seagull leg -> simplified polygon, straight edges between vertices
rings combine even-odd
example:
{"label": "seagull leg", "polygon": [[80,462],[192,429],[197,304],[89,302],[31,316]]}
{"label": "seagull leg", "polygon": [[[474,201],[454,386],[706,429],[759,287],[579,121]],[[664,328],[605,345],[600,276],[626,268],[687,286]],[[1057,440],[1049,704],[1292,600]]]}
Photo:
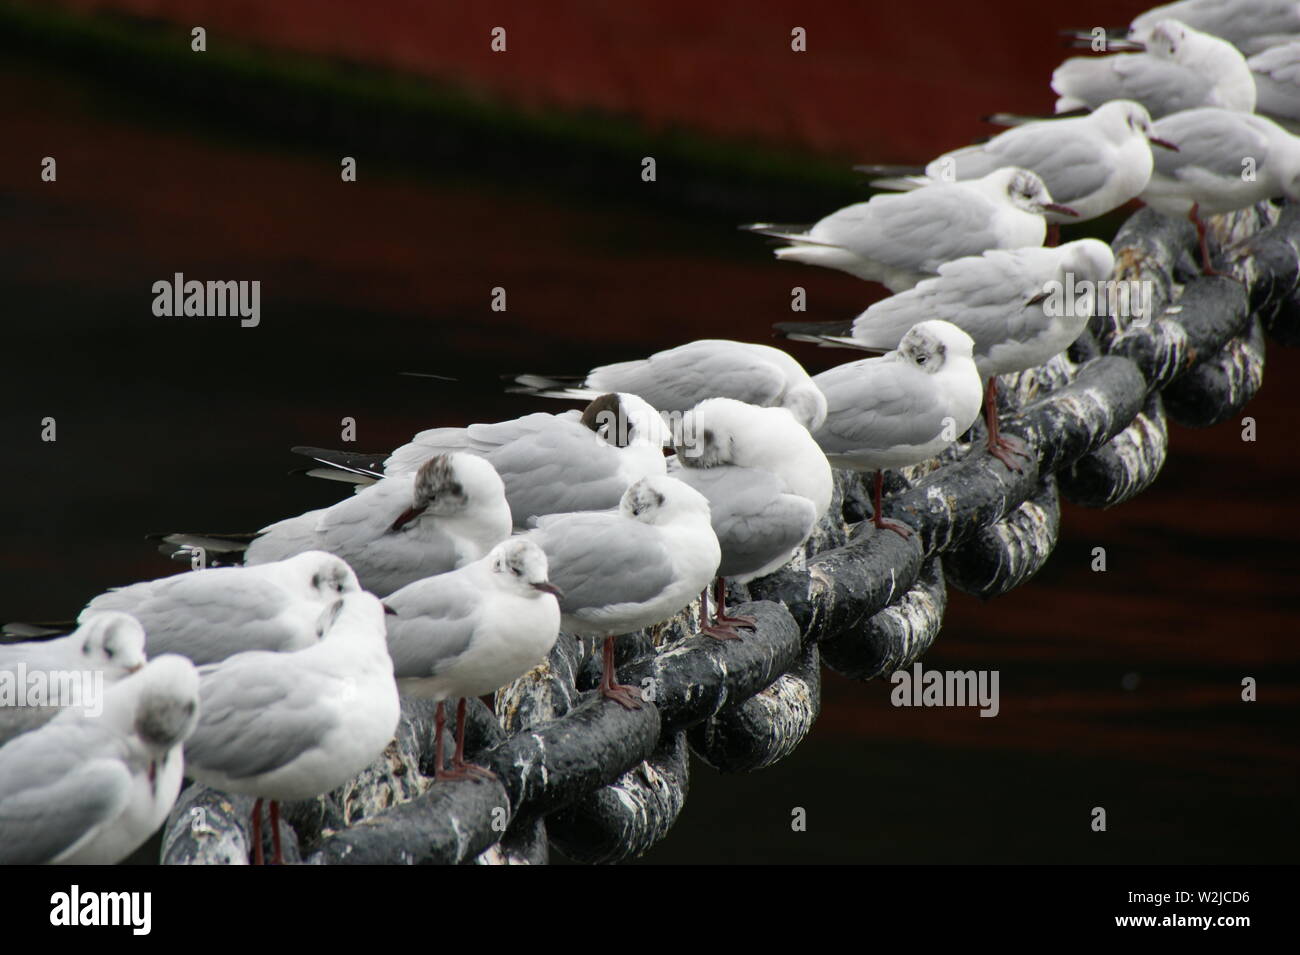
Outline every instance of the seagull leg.
{"label": "seagull leg", "polygon": [[715,583],[715,592],[716,596],[714,621],[729,627],[755,631],[757,621],[755,617],[747,615],[731,615],[726,612],[725,596],[726,588],[726,580],[720,576]]}
{"label": "seagull leg", "polygon": [[1023,472],[1024,468],[1015,458],[1017,456],[1028,459],[1028,455],[1022,444],[1018,441],[1000,434],[999,419],[997,405],[997,376],[990,375],[985,398],[985,420],[988,433],[988,452],[1002,462],[1008,469],[1018,473]]}
{"label": "seagull leg", "polygon": [[252,813],[251,838],[253,845],[253,865],[265,865],[262,842],[261,825],[261,812],[263,800],[259,797],[255,802]]}
{"label": "seagull leg", "polygon": [[443,734],[445,727],[445,703],[439,700],[435,712],[435,781],[445,778],[446,772],[444,768],[444,751]]}
{"label": "seagull leg", "polygon": [[883,470],[877,470],[874,479],[873,508],[873,524],[878,529],[887,529],[893,531],[906,539],[910,538],[912,531],[908,526],[900,522],[882,517]]}
{"label": "seagull leg", "polygon": [[281,837],[279,823],[279,805],[277,800],[270,800],[270,822],[272,830],[273,850],[272,865],[283,865]]}
{"label": "seagull leg", "polygon": [[494,773],[483,767],[467,762],[464,757],[464,750],[467,700],[462,697],[459,701],[457,711],[457,738],[455,750],[452,761],[452,778],[473,778],[492,779],[496,778]]}
{"label": "seagull leg", "polygon": [[1199,216],[1199,204],[1194,202],[1189,212],[1188,217],[1197,230],[1202,267],[1202,273],[1207,276],[1217,276],[1230,278],[1236,281],[1241,281],[1229,273],[1218,270],[1213,267],[1208,246],[1206,225]]}
{"label": "seagull leg", "polygon": [[635,687],[616,683],[615,678],[614,646],[615,636],[610,635],[605,638],[603,649],[603,670],[599,690],[602,696],[615,701],[626,709],[641,709],[640,695]]}
{"label": "seagull leg", "polygon": [[1048,223],[1045,236],[1044,247],[1052,248],[1060,246],[1060,225],[1056,223]]}

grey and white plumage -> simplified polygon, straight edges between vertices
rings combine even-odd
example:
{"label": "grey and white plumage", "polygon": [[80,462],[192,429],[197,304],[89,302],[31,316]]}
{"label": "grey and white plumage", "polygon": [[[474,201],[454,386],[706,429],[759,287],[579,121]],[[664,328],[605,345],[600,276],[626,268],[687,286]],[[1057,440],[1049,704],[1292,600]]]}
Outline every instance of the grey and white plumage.
{"label": "grey and white plumage", "polygon": [[549,582],[546,555],[536,544],[524,538],[512,538],[497,545],[487,556],[458,570],[407,585],[387,598],[387,642],[401,693],[444,701],[494,692],[545,660],[559,634],[560,612],[555,589]]}
{"label": "grey and white plumage", "polygon": [[1300,39],[1264,50],[1247,60],[1256,84],[1257,96],[1256,111],[1267,116],[1294,133],[1300,132]]}
{"label": "grey and white plumage", "polygon": [[1123,100],[1107,103],[1086,116],[1033,121],[1006,130],[986,142],[954,150],[937,157],[926,166],[926,176],[932,181],[954,176],[958,181],[981,177],[998,168],[1012,165],[1031,169],[1040,176],[1055,201],[1072,209],[1074,217],[1047,212],[1047,222],[1083,221],[1101,216],[1139,195],[1150,177],[1153,162],[1150,138],[1153,134],[1149,113],[1141,104]]}
{"label": "grey and white plumage", "polygon": [[66,710],[47,724],[0,747],[0,864],[113,864],[128,856],[162,825],[178,794],[183,776],[181,745],[195,727],[198,701],[198,676],[191,662],[169,654],[156,659],[105,691],[102,713],[94,716],[75,710]]}
{"label": "grey and white plumage", "polygon": [[353,777],[378,757],[393,737],[401,711],[386,643],[383,604],[372,595],[358,591],[336,600],[335,623],[318,643],[292,652],[249,651],[200,668],[200,720],[185,746],[186,775],[219,790],[274,800],[308,799],[330,791]]}
{"label": "grey and white plumage", "polygon": [[574,385],[537,375],[520,375],[515,380],[532,393],[565,398],[593,398],[610,391],[637,394],[661,412],[685,412],[707,398],[726,397],[760,406],[785,407],[808,428],[815,428],[825,417],[825,400],[802,365],[789,354],[772,346],[726,340],[704,339],[658,352],[646,358],[596,367]]}
{"label": "grey and white plumage", "polygon": [[663,448],[672,437],[657,411],[647,402],[634,395],[624,393],[595,400],[584,412],[570,411],[559,414],[536,413],[504,422],[473,424],[464,428],[440,428],[422,432],[384,461],[385,476],[410,472],[434,455],[463,450],[486,458],[500,474],[516,528],[526,527],[531,517],[554,513],[615,507],[628,486],[646,475],[664,474]]}
{"label": "grey and white plumage", "polygon": [[248,650],[292,651],[316,644],[331,626],[337,598],[361,592],[355,575],[341,557],[311,550],[282,561],[250,567],[232,567],[197,570],[114,589],[93,599],[81,613],[80,621],[101,610],[121,610],[137,618],[146,632],[146,651],[150,657],[165,653],[177,653],[199,664],[213,663]]}
{"label": "grey and white plumage", "polygon": [[[19,673],[43,673],[49,687],[60,686],[64,674],[102,673],[102,687],[109,687],[145,666],[145,635],[138,621],[128,614],[117,612],[102,612],[91,615],[70,635],[47,640],[0,644],[0,674],[6,674],[17,686]],[[50,700],[51,705],[8,705],[0,701],[0,745],[49,721],[72,701]]]}
{"label": "grey and white plumage", "polygon": [[1242,54],[1231,43],[1170,18],[1156,22],[1144,35],[1144,52],[1120,52],[1104,57],[1076,57],[1066,60],[1053,72],[1051,88],[1060,95],[1055,107],[1058,113],[1081,109],[1094,109],[1112,100],[1132,100],[1144,105],[1153,119],[1198,106],[1213,106],[1250,112],[1255,109],[1256,95],[1255,82]]}
{"label": "grey and white plumage", "polygon": [[1248,56],[1289,41],[1300,39],[1300,0],[1182,0],[1155,7],[1141,14],[1132,21],[1127,35],[1138,41],[1144,40],[1154,26],[1163,19],[1174,18],[1196,29],[1231,42]]}
{"label": "grey and white plumage", "polygon": [[709,502],[700,492],[666,475],[642,478],[626,490],[617,510],[547,515],[538,519],[536,528],[524,535],[546,553],[550,581],[561,589],[562,629],[575,633],[609,635],[628,633],[664,621],[689,604],[715,576],[722,554],[711,526]]}
{"label": "grey and white plumage", "polygon": [[457,452],[432,456],[414,471],[387,477],[328,508],[313,511],[267,526],[247,548],[246,563],[253,566],[279,560],[310,550],[331,552],[349,563],[363,588],[383,597],[405,585],[476,561],[512,532],[512,520],[502,480],[487,459],[469,453]]}
{"label": "grey and white plumage", "polygon": [[908,466],[934,457],[971,426],[979,414],[984,392],[973,357],[973,343],[969,335],[947,321],[931,320],[919,323],[905,334],[897,349],[885,355],[837,366],[814,377],[828,398],[829,412],[825,424],[813,435],[833,465],[860,470],[879,470]]}
{"label": "grey and white plumage", "polygon": [[1001,162],[974,175],[956,175],[965,182],[946,181],[949,177],[937,176],[922,189],[901,193],[883,194],[839,210],[803,230],[760,223],[746,228],[792,243],[775,251],[776,257],[841,270],[865,280],[881,282],[892,291],[903,291],[937,270],[942,262],[990,249],[1042,245],[1046,231],[1045,219],[1063,200],[1036,175],[1018,167],[1019,163]]}
{"label": "grey and white plumage", "polygon": [[[870,306],[856,318],[846,336],[808,336],[805,340],[883,352],[895,348],[909,329],[929,317],[945,320],[964,330],[973,341],[975,363],[982,378],[1034,368],[1069,347],[1080,335],[1092,314],[1092,308],[1065,308],[1063,299],[1071,288],[1092,290],[1094,301],[1114,272],[1114,256],[1108,245],[1096,239],[1083,239],[1056,247],[993,251],[944,264],[936,277]],[[791,337],[800,338],[797,323],[782,326]]]}
{"label": "grey and white plumage", "polygon": [[1263,200],[1285,196],[1300,201],[1300,139],[1265,117],[1209,107],[1173,114],[1155,123],[1158,135],[1180,138],[1180,152],[1159,155],[1151,180],[1141,195],[1143,201],[1164,214],[1186,216],[1196,203],[1200,215],[1221,213],[1247,207]]}

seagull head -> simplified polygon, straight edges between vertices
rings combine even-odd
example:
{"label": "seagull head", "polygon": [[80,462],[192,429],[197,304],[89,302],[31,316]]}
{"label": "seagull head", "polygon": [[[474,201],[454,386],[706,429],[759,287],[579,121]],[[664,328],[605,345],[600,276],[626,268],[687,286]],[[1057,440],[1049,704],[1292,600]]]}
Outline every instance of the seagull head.
{"label": "seagull head", "polygon": [[470,453],[454,452],[432,457],[418,468],[413,482],[411,504],[393,523],[391,530],[398,531],[425,514],[435,517],[452,517],[463,513],[475,504],[487,502],[504,495],[504,485],[495,469],[486,459]]}
{"label": "seagull head", "polygon": [[151,661],[139,672],[116,686],[125,688],[129,682],[138,690],[134,716],[134,729],[146,746],[157,753],[164,753],[190,736],[199,721],[199,672],[188,659],[174,654],[165,654]]}
{"label": "seagull head", "polygon": [[639,396],[628,393],[609,393],[595,398],[583,412],[580,422],[607,443],[619,448],[636,447],[660,449],[671,443],[671,434],[658,411]]}
{"label": "seagull head", "polygon": [[1111,100],[1090,114],[1115,141],[1121,142],[1137,137],[1143,138],[1150,144],[1174,151],[1178,151],[1177,145],[1161,138],[1157,134],[1149,111],[1140,103],[1130,100]]}
{"label": "seagull head", "polygon": [[669,523],[680,517],[690,519],[702,516],[705,523],[709,522],[709,502],[702,494],[680,481],[664,475],[651,475],[637,481],[626,490],[620,502],[620,512],[624,516],[647,524],[658,525]]}
{"label": "seagull head", "polygon": [[113,681],[140,670],[146,663],[144,630],[134,616],[116,611],[102,611],[88,616],[76,633],[80,641],[80,652],[87,669],[104,671]]}
{"label": "seagull head", "polygon": [[1075,284],[1085,280],[1093,282],[1104,282],[1112,277],[1115,265],[1115,257],[1109,245],[1097,239],[1087,238],[1064,244],[1059,247],[1063,272],[1072,273]]}
{"label": "seagull head", "polygon": [[916,324],[905,333],[895,352],[899,359],[908,362],[927,374],[938,374],[951,362],[962,358],[973,361],[974,342],[968,334],[954,324],[941,320],[928,320]]}
{"label": "seagull head", "polygon": [[1050,213],[1069,216],[1077,216],[1075,210],[1054,201],[1045,183],[1040,176],[1031,170],[1015,167],[1006,167],[990,173],[988,177],[992,184],[999,188],[1012,205],[1024,211],[1039,215]]}
{"label": "seagull head", "polygon": [[746,467],[772,467],[776,462],[790,454],[790,449],[805,438],[806,429],[788,408],[756,406],[730,398],[711,398],[701,402],[683,415],[681,423],[681,440],[676,443],[677,460],[685,467],[707,468],[730,464]]}
{"label": "seagull head", "polygon": [[540,598],[547,594],[559,599],[563,596],[562,591],[548,580],[549,567],[545,553],[535,542],[522,537],[512,537],[498,544],[490,551],[487,558],[492,572],[504,586],[530,598]]}

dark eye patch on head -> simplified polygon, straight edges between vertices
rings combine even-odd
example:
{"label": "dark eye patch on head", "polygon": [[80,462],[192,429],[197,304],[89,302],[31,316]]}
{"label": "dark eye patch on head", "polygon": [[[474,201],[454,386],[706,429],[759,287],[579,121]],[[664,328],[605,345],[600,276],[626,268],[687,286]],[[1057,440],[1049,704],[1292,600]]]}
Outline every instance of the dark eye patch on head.
{"label": "dark eye patch on head", "polygon": [[582,425],[594,432],[599,432],[600,428],[611,420],[619,421],[621,417],[621,403],[616,393],[612,393],[598,396],[584,409],[581,419]]}

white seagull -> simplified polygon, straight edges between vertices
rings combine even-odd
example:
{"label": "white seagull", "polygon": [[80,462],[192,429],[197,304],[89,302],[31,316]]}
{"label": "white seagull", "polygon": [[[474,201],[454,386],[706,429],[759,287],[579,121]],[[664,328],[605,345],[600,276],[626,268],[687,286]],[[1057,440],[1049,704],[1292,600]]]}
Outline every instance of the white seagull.
{"label": "white seagull", "polygon": [[618,510],[548,515],[538,519],[536,528],[524,536],[538,544],[548,557],[549,579],[561,589],[562,630],[573,633],[605,636],[600,694],[630,709],[641,708],[638,689],[615,682],[614,637],[660,623],[686,607],[716,575],[721,558],[718,540],[711,526],[708,499],[692,488],[668,476],[651,476],[640,480],[625,491]]}
{"label": "white seagull", "polygon": [[1153,8],[1136,17],[1129,26],[1128,37],[1141,42],[1160,21],[1171,18],[1232,43],[1248,56],[1292,40],[1300,39],[1300,0],[1183,0]]}
{"label": "white seagull", "polygon": [[[986,383],[985,412],[989,451],[1014,470],[1021,470],[1012,456],[1014,448],[999,432],[997,408],[997,375],[1035,368],[1070,346],[1082,332],[1092,315],[1099,296],[1108,294],[1106,283],[1113,275],[1115,259],[1110,247],[1097,239],[1083,239],[1056,247],[993,251],[944,264],[937,277],[924,281],[912,289],[873,304],[838,334],[825,334],[829,327],[820,323],[786,323],[777,326],[788,338],[882,352],[896,347],[910,328],[930,317],[951,322],[972,337],[976,367]],[[1130,309],[1143,304],[1128,302]]]}
{"label": "white seagull", "polygon": [[1092,110],[1112,100],[1133,100],[1144,105],[1153,119],[1194,107],[1209,106],[1252,112],[1256,103],[1256,88],[1250,69],[1241,53],[1230,43],[1171,19],[1158,21],[1145,36],[1142,53],[1123,52],[1103,57],[1076,57],[1067,60],[1053,72],[1052,88],[1059,96],[1055,109],[1059,113],[1082,109]]}
{"label": "white seagull", "polygon": [[252,566],[278,560],[309,550],[327,551],[345,559],[355,572],[362,587],[382,597],[409,583],[477,561],[512,532],[512,520],[501,478],[486,459],[466,452],[432,456],[414,471],[384,478],[331,507],[313,511],[268,526],[247,546],[246,563]]}
{"label": "white seagull", "polygon": [[[395,592],[385,602],[388,646],[401,694],[436,700],[436,778],[460,778],[488,773],[464,760],[465,699],[497,691],[545,660],[556,640],[560,627],[559,589],[549,582],[546,556],[534,542],[516,536],[497,545],[487,556],[458,570],[412,583]],[[451,771],[444,771],[442,744],[445,701],[458,699],[456,747]]]}
{"label": "white seagull", "polygon": [[881,517],[883,470],[916,464],[934,457],[970,427],[979,414],[983,391],[979,373],[973,358],[973,341],[967,333],[947,321],[929,320],[917,324],[904,335],[897,349],[882,356],[840,365],[814,377],[828,398],[829,412],[825,424],[814,435],[832,465],[858,470],[875,470],[873,524],[908,537],[911,532],[905,525]]}
{"label": "white seagull", "polygon": [[181,745],[195,728],[198,700],[198,676],[190,661],[166,654],[111,687],[104,693],[102,714],[92,715],[75,708],[0,747],[0,864],[113,864],[127,857],[163,824],[180,790],[183,774]]}
{"label": "white seagull", "polygon": [[278,819],[278,801],[314,798],[338,787],[373,763],[392,739],[400,717],[400,703],[385,640],[384,607],[377,597],[360,591],[338,598],[334,624],[318,643],[293,652],[248,651],[200,669],[200,720],[185,746],[186,775],[221,791],[256,796],[252,820],[255,863],[262,863],[261,803],[269,799],[275,863],[282,861]]}
{"label": "white seagull", "polygon": [[1253,56],[1248,63],[1253,75],[1257,91],[1256,111],[1273,119],[1293,133],[1300,132],[1300,38],[1281,45],[1267,49]]}
{"label": "white seagull", "polygon": [[[615,507],[627,486],[644,476],[665,473],[663,448],[671,442],[671,433],[656,409],[636,395],[622,393],[599,396],[582,411],[573,410],[557,414],[535,413],[503,422],[473,424],[463,428],[440,428],[421,432],[386,458],[379,469],[356,468],[350,463],[360,456],[307,448],[294,449],[330,467],[354,470],[350,480],[370,481],[381,476],[411,473],[433,456],[462,450],[486,458],[501,476],[515,527],[526,528],[530,518],[544,514]],[[311,473],[325,477],[341,475],[317,470]]]}
{"label": "white seagull", "polygon": [[[703,494],[710,504],[711,525],[718,539],[722,555],[714,587],[715,610],[711,623],[706,623],[702,631],[719,639],[736,639],[736,626],[753,629],[755,618],[727,615],[725,604],[725,579],[743,583],[778,569],[792,558],[829,508],[833,487],[833,473],[824,453],[813,438],[784,408],[760,408],[727,398],[705,400],[683,418],[683,437],[670,464],[670,474]],[[708,592],[701,596],[707,619]]]}
{"label": "white seagull", "polygon": [[1202,216],[1242,209],[1264,200],[1283,197],[1300,202],[1300,139],[1265,117],[1209,107],[1176,113],[1155,123],[1158,134],[1181,137],[1179,153],[1159,156],[1151,179],[1140,198],[1165,216],[1188,216],[1199,230],[1203,269],[1208,274],[1219,274],[1211,266]]}
{"label": "white seagull", "polygon": [[[42,673],[49,698],[45,706],[36,701],[24,706],[17,700],[10,706],[0,699],[0,745],[47,722],[69,705],[80,705],[91,701],[60,699],[69,674],[102,674],[100,686],[109,687],[145,666],[145,635],[138,621],[126,613],[103,612],[88,616],[85,622],[69,635],[47,640],[0,644],[0,674],[7,674],[16,687],[25,683],[36,673]],[[84,690],[84,681],[74,681]],[[72,690],[74,697],[81,689]]]}
{"label": "white seagull", "polygon": [[165,653],[177,653],[199,664],[213,663],[247,650],[292,651],[316,644],[327,633],[337,613],[337,599],[361,591],[355,576],[343,559],[318,551],[310,551],[278,562],[251,567],[230,567],[196,570],[114,589],[93,599],[78,619],[83,622],[101,610],[120,610],[135,616],[146,632],[146,650],[150,657]]}
{"label": "white seagull", "polygon": [[[839,210],[808,227],[755,224],[744,228],[788,241],[790,245],[775,250],[776,257],[841,270],[865,280],[879,282],[895,292],[905,290],[936,271],[943,262],[989,249],[1041,245],[1045,236],[1045,216],[1074,214],[1036,174],[1012,166],[1021,164],[1004,161],[975,175],[934,176],[935,182],[910,192],[883,194]],[[971,180],[966,182],[946,181],[951,178]]]}
{"label": "white seagull", "polygon": [[[1150,177],[1153,162],[1151,144],[1175,150],[1178,145],[1156,138],[1148,111],[1139,103],[1122,100],[1109,102],[1086,116],[1032,121],[1010,128],[981,144],[961,148],[939,156],[925,167],[926,182],[951,178],[966,180],[982,176],[997,168],[1012,165],[1034,170],[1042,179],[1055,201],[1073,211],[1073,217],[1050,211],[1044,213],[1048,223],[1057,224],[1075,219],[1082,222],[1103,215],[1139,195]],[[907,187],[916,181],[891,179],[882,184]],[[865,166],[857,168],[870,172],[889,168]]]}
{"label": "white seagull", "polygon": [[591,399],[608,392],[636,393],[661,412],[685,412],[707,398],[728,397],[753,405],[787,408],[808,430],[817,427],[825,417],[825,399],[802,366],[789,354],[772,346],[726,340],[700,340],[655,353],[648,358],[604,365],[574,379],[522,374],[515,379],[523,392],[553,397]]}

